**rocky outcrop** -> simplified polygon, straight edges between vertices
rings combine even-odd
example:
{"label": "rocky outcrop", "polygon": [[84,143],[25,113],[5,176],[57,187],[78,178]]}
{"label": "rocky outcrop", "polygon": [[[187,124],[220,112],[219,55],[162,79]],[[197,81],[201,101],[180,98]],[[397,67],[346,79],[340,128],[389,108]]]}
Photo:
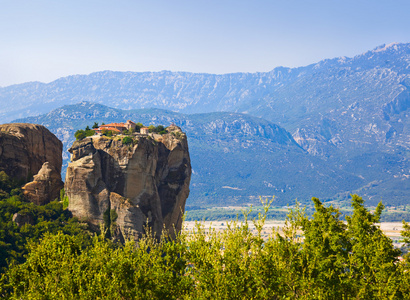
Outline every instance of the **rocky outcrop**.
{"label": "rocky outcrop", "polygon": [[15,222],[18,227],[21,227],[27,224],[34,225],[35,223],[33,216],[28,213],[24,212],[21,213],[19,212],[13,215],[12,221]]}
{"label": "rocky outcrop", "polygon": [[4,171],[7,175],[17,180],[24,182],[31,181],[34,174],[34,181],[29,183],[22,187],[25,197],[29,200],[37,204],[45,204],[53,200],[59,196],[59,192],[63,185],[61,180],[62,154],[62,144],[60,140],[45,127],[40,125],[21,123],[8,124],[0,125],[0,171]]}
{"label": "rocky outcrop", "polygon": [[131,236],[137,239],[144,230],[144,225],[148,225],[158,238],[164,228],[173,234],[181,229],[184,209],[186,200],[189,194],[189,185],[191,174],[191,168],[186,135],[176,126],[169,126],[165,135],[134,135],[132,144],[124,144],[120,136],[110,138],[102,136],[95,136],[75,142],[69,150],[71,154],[71,161],[67,170],[65,185],[65,190],[69,200],[69,209],[75,216],[97,228],[102,224],[108,225],[116,237],[123,240],[126,236]]}
{"label": "rocky outcrop", "polygon": [[64,186],[63,182],[61,180],[61,175],[49,162],[45,162],[40,170],[36,176],[35,174],[33,181],[28,183],[22,187],[23,193],[28,200],[38,205],[43,205],[59,197],[60,191]]}

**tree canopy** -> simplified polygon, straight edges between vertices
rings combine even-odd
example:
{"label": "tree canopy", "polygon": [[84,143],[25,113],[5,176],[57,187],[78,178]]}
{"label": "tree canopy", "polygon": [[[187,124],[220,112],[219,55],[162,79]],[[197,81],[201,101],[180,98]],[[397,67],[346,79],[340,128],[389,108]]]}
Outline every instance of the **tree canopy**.
{"label": "tree canopy", "polygon": [[[103,235],[94,235],[89,244],[85,243],[82,235],[61,232],[44,234],[39,243],[30,243],[27,259],[24,263],[10,265],[1,280],[0,296],[12,299],[53,299],[57,298],[76,299],[321,299],[408,299],[410,288],[410,273],[408,257],[401,263],[399,259],[400,251],[394,248],[390,239],[384,235],[377,224],[383,209],[382,203],[373,213],[365,209],[363,199],[353,194],[352,199],[353,214],[344,222],[340,220],[340,213],[337,208],[324,206],[320,199],[314,198],[315,212],[311,218],[298,206],[290,210],[283,230],[273,230],[268,239],[263,239],[261,234],[270,203],[264,202],[265,211],[253,220],[248,220],[249,211],[244,212],[244,221],[229,222],[227,230],[217,231],[212,228],[206,228],[200,223],[191,231],[184,231],[174,239],[169,239],[165,233],[160,241],[155,240],[149,230],[138,242],[128,241],[123,245],[115,244]],[[405,225],[403,235],[409,243],[410,227]],[[255,226],[258,234],[251,234],[250,223]]]}

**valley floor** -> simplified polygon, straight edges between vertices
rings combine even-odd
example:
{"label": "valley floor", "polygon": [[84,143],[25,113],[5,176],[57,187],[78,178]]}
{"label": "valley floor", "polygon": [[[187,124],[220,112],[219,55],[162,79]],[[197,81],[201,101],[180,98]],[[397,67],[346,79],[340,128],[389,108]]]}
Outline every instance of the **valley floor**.
{"label": "valley floor", "polygon": [[[401,247],[400,239],[401,241],[401,232],[403,229],[403,224],[400,222],[381,222],[380,227],[384,234],[392,239],[396,247]],[[217,231],[222,231],[227,229],[227,224],[232,221],[226,220],[228,221],[202,221],[198,222],[194,221],[185,221],[183,230],[188,232],[188,233],[195,229],[196,223],[199,223],[203,225],[205,229],[213,229]],[[285,221],[277,220],[266,220],[262,232],[262,238],[267,239],[274,229],[281,233],[283,228],[285,224]],[[252,233],[256,234],[257,232],[253,223],[249,220],[249,227]]]}

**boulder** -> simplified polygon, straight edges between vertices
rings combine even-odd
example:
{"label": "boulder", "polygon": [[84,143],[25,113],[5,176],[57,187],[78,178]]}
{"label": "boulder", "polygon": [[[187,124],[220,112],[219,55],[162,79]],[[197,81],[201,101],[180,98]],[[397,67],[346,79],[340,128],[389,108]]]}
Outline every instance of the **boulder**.
{"label": "boulder", "polygon": [[34,225],[35,223],[34,219],[30,214],[24,213],[22,213],[18,212],[20,213],[15,213],[13,216],[12,221],[15,222],[18,227],[21,227],[25,225],[26,224]]}

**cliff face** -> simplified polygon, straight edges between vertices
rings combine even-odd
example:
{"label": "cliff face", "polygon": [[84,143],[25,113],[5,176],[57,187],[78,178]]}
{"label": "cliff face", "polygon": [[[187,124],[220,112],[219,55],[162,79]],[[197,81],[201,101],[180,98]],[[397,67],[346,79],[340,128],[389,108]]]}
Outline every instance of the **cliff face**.
{"label": "cliff face", "polygon": [[45,204],[58,197],[60,189],[64,186],[61,180],[62,154],[62,144],[60,140],[46,128],[40,125],[21,123],[8,124],[0,125],[0,171],[5,171],[9,176],[22,181],[31,180],[34,174],[34,181],[26,184],[22,189],[26,198],[30,201],[40,205]]}
{"label": "cliff face", "polygon": [[4,171],[10,176],[19,179],[26,180],[39,172],[45,162],[49,162],[58,173],[61,173],[62,159],[62,142],[44,126],[24,123],[8,124],[0,125],[0,170]]}
{"label": "cliff face", "polygon": [[129,236],[136,238],[144,231],[144,227],[147,223],[159,238],[164,227],[173,234],[173,226],[178,232],[181,228],[183,212],[186,200],[189,194],[189,185],[191,174],[191,166],[186,137],[177,126],[170,126],[167,134],[148,136],[138,135],[133,137],[133,143],[127,145],[122,143],[121,138],[110,138],[102,136],[95,136],[75,142],[69,150],[71,154],[71,161],[67,170],[65,185],[65,190],[69,200],[69,210],[77,217],[84,220],[97,227],[101,224],[108,225],[115,236],[120,239]]}

